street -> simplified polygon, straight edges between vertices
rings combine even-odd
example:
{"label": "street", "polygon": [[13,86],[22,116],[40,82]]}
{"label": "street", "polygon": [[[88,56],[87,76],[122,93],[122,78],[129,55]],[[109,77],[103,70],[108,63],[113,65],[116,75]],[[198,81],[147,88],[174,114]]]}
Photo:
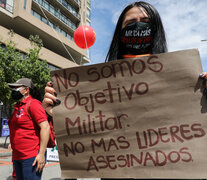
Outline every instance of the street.
{"label": "street", "polygon": [[[47,163],[44,169],[42,177],[42,180],[61,180],[61,174],[60,167],[59,163],[55,162],[49,162],[51,163]],[[12,180],[12,168],[11,157],[0,157],[0,179],[3,180]]]}
{"label": "street", "polygon": [[[4,145],[6,137],[0,137],[0,180],[13,180],[12,177],[12,171],[13,171],[11,159],[11,150],[10,152],[7,148],[9,143],[9,138],[6,143],[6,148],[5,145]],[[49,162],[47,162],[43,171],[42,178],[42,180],[61,180],[61,173],[60,166],[59,162],[51,161]],[[100,180],[100,178],[87,178],[87,180]],[[47,151],[49,155],[52,152],[48,151]],[[84,178],[80,179],[77,180],[84,180]],[[58,153],[55,151],[54,151],[54,152]],[[53,155],[52,153],[51,155]]]}
{"label": "street", "polygon": [[[55,162],[50,162],[48,163],[47,163],[44,169],[42,177],[42,180],[61,180],[61,172],[59,163]],[[0,157],[0,180],[12,180],[12,169],[11,156],[9,157]],[[98,178],[87,178],[87,180],[101,180]],[[77,179],[80,180],[84,180],[83,178],[81,179]]]}

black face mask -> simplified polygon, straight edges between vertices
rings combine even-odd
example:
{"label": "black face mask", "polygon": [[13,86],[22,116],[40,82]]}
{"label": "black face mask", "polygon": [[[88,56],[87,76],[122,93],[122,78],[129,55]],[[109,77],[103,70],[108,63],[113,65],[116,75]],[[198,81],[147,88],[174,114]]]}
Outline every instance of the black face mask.
{"label": "black face mask", "polygon": [[17,100],[21,99],[23,96],[20,92],[21,91],[12,90],[12,91],[11,95],[12,99]]}
{"label": "black face mask", "polygon": [[122,58],[123,55],[129,54],[133,55],[146,54],[151,54],[152,52],[152,45],[154,33],[152,27],[150,23],[146,23],[137,21],[127,25],[126,27],[122,29],[120,39],[119,55],[118,53],[119,58]]}

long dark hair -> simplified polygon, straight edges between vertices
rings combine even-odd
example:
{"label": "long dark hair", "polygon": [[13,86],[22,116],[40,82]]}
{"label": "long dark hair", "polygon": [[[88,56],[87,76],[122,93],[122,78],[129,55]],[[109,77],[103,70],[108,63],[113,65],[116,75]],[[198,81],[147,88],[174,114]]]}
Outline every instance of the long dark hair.
{"label": "long dark hair", "polygon": [[161,18],[157,10],[150,4],[142,1],[137,1],[139,2],[135,2],[129,5],[124,9],[119,17],[114,33],[112,41],[106,57],[105,62],[106,62],[118,59],[119,49],[119,40],[121,31],[122,23],[127,12],[129,10],[134,7],[141,7],[145,9],[149,16],[155,32],[153,43],[152,54],[157,54],[167,52],[167,44],[166,40],[165,33],[162,22]]}
{"label": "long dark hair", "polygon": [[31,88],[33,89],[29,88],[30,94],[32,97],[40,101],[41,103],[42,101],[42,97],[40,91],[35,87]]}

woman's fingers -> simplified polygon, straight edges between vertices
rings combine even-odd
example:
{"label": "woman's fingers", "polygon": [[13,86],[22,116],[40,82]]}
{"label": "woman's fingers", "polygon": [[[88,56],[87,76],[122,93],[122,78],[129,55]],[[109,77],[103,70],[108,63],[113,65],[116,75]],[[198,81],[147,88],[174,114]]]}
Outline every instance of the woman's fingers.
{"label": "woman's fingers", "polygon": [[46,86],[45,89],[45,93],[49,93],[55,95],[56,93],[54,88],[52,87]]}
{"label": "woman's fingers", "polygon": [[42,104],[43,107],[47,113],[51,116],[53,116],[52,112],[53,104],[53,100],[49,98],[44,98]]}
{"label": "woman's fingers", "polygon": [[[53,94],[55,93],[46,92],[44,96],[44,100],[46,98],[47,99],[51,99],[53,101],[56,101],[57,97]],[[48,101],[49,104],[53,105],[53,103],[51,103],[51,101]]]}
{"label": "woman's fingers", "polygon": [[52,116],[52,107],[60,104],[61,102],[57,97],[57,92],[56,94],[54,87],[53,89],[53,84],[52,82],[48,82],[45,88],[45,93],[44,98],[42,104],[43,108],[45,109],[48,114]]}
{"label": "woman's fingers", "polygon": [[201,78],[203,78],[207,79],[207,72],[202,72],[200,75]]}
{"label": "woman's fingers", "polygon": [[46,86],[52,87],[53,86],[53,82],[51,81],[47,82],[47,85]]}

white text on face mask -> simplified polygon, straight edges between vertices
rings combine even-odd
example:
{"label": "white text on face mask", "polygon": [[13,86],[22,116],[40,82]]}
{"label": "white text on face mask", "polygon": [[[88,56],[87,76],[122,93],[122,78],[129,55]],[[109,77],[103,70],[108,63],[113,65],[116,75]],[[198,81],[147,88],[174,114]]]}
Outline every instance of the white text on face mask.
{"label": "white text on face mask", "polygon": [[135,36],[142,37],[149,36],[151,33],[151,29],[147,29],[145,30],[140,30],[142,31],[138,30],[129,30],[125,32],[125,37],[137,37]]}

